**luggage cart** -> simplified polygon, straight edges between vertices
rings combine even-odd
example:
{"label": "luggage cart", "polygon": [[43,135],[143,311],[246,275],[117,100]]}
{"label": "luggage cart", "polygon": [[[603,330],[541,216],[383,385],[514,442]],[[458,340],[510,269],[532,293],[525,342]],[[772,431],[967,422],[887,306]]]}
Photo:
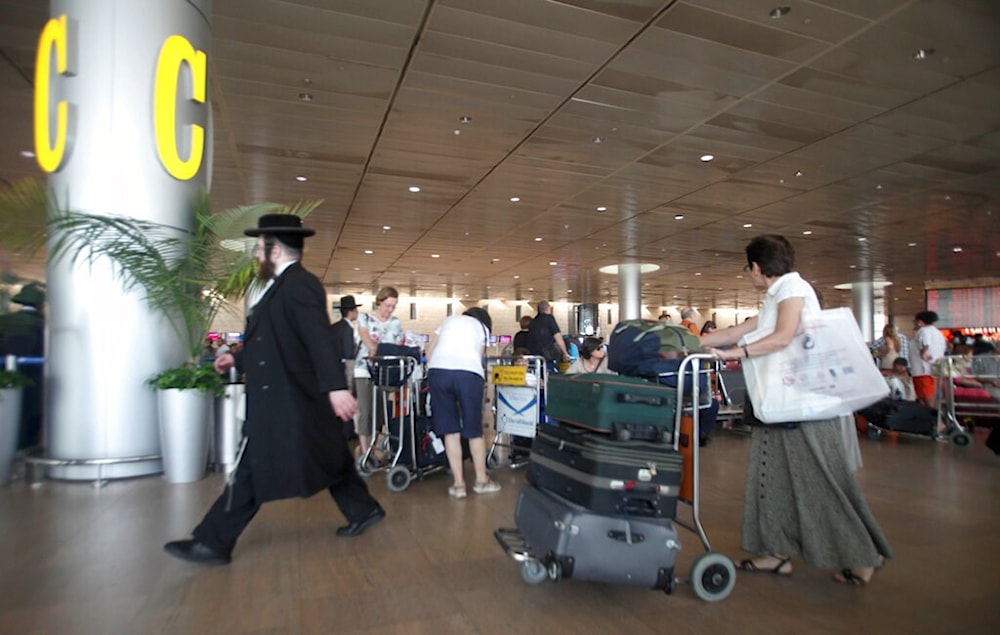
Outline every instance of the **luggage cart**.
{"label": "luggage cart", "polygon": [[[379,419],[379,426],[373,425],[373,440],[367,451],[357,458],[355,466],[360,476],[369,477],[377,472],[385,471],[387,480],[387,489],[392,492],[403,492],[414,478],[420,479],[429,474],[446,468],[443,440],[436,438],[432,430],[417,427],[418,402],[421,390],[420,377],[415,372],[419,360],[409,356],[377,356],[368,362],[373,385],[372,416]],[[376,447],[384,456],[380,463],[375,454]]]}
{"label": "luggage cart", "polygon": [[[708,602],[720,601],[730,595],[736,580],[736,570],[732,561],[722,554],[713,552],[706,532],[700,520],[700,500],[698,431],[699,407],[693,407],[700,402],[700,375],[708,371],[701,369],[704,360],[715,360],[714,355],[696,354],[684,358],[678,370],[677,384],[678,400],[671,443],[673,450],[683,455],[684,469],[679,501],[690,509],[690,519],[674,518],[671,522],[696,534],[707,552],[697,558],[691,567],[689,581],[697,597]],[[534,553],[518,528],[497,528],[494,537],[507,555],[520,564],[522,579],[529,584],[538,584],[548,579],[557,582],[562,576],[561,564],[550,554]],[[675,590],[677,579],[672,577],[661,587],[669,595]],[[690,399],[684,399],[687,377],[693,380]]]}
{"label": "luggage cart", "polygon": [[945,425],[945,434],[955,445],[968,445],[972,438],[963,429],[963,422],[972,423],[977,420],[988,419],[992,426],[1000,425],[1000,356],[994,355],[969,356],[946,356],[937,367],[939,418]]}
{"label": "luggage cart", "polygon": [[[971,381],[976,381],[970,362],[975,359],[962,356],[946,356],[935,362],[934,367],[937,412],[923,406],[917,406],[910,402],[900,402],[886,399],[859,411],[867,420],[866,433],[869,438],[875,440],[881,439],[887,431],[907,436],[929,438],[933,440],[947,441],[958,447],[967,447],[972,443],[972,437],[959,420],[964,416],[963,405],[956,401],[956,389],[955,380],[959,378]],[[886,425],[888,418],[884,421],[877,417],[879,407],[886,407],[886,404],[895,404],[896,411],[911,411],[918,408],[922,411],[928,413],[928,419],[933,419],[926,430],[915,432],[911,430],[902,430],[895,426]],[[917,421],[917,418],[908,419],[904,417],[903,422]]]}
{"label": "luggage cart", "polygon": [[[486,458],[486,465],[489,470],[496,470],[504,463],[503,454],[509,467],[516,468],[526,465],[530,447],[530,441],[535,435],[536,427],[542,420],[545,388],[547,381],[547,362],[542,356],[523,356],[518,358],[498,358],[500,363],[492,369],[493,394],[494,438]],[[524,360],[527,365],[513,365],[516,360]]]}

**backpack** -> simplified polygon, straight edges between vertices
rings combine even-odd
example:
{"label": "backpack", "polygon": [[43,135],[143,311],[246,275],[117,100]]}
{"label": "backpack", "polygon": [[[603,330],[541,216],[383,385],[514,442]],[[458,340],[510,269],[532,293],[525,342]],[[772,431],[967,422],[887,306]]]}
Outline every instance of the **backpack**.
{"label": "backpack", "polygon": [[649,320],[636,319],[619,322],[614,328],[609,338],[608,355],[608,368],[623,375],[645,377],[653,377],[670,370],[676,370],[676,364],[663,364],[668,360],[677,360],[691,353],[697,352],[701,347],[700,338],[691,333],[686,327]]}

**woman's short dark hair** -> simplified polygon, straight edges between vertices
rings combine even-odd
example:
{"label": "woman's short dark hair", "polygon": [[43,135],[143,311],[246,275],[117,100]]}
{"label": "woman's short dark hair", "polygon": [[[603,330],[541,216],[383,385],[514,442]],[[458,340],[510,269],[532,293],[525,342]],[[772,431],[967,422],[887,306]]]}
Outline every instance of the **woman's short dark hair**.
{"label": "woman's short dark hair", "polygon": [[712,320],[707,320],[704,324],[701,329],[700,334],[703,335],[710,332],[715,330],[718,328],[716,323]]}
{"label": "woman's short dark hair", "polygon": [[598,337],[585,337],[579,349],[580,356],[584,359],[590,359],[593,353],[603,345],[603,339]]}
{"label": "woman's short dark hair", "polygon": [[927,325],[932,325],[938,321],[939,317],[937,313],[933,311],[921,311],[915,315],[915,319],[918,320]]}
{"label": "woman's short dark hair", "polygon": [[520,318],[519,324],[521,329],[524,330],[528,329],[533,319],[533,317],[529,315],[525,315]]}
{"label": "woman's short dark hair", "polygon": [[474,318],[481,322],[485,326],[488,331],[492,331],[492,320],[487,310],[481,307],[472,307],[463,312],[463,315],[469,316]]}
{"label": "woman's short dark hair", "polygon": [[778,277],[794,271],[794,250],[788,240],[779,235],[760,235],[751,240],[745,249],[748,264],[757,263],[763,275],[767,277]]}

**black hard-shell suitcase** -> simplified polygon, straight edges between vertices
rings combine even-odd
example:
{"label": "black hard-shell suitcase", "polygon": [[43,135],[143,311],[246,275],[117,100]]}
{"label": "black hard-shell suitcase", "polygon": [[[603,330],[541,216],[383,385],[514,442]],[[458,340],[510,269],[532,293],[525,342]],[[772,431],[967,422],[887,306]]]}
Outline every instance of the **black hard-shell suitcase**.
{"label": "black hard-shell suitcase", "polygon": [[675,517],[682,472],[682,456],[670,446],[639,441],[616,441],[605,436],[563,426],[546,425],[538,428],[533,442],[528,474],[529,482],[543,489],[557,494],[596,513],[629,515],[651,518],[671,518]]}
{"label": "black hard-shell suitcase", "polygon": [[614,433],[619,439],[669,440],[673,428],[676,409],[676,390],[641,379],[596,373],[592,374],[550,375],[548,380],[546,410],[547,416],[558,421],[599,432]]}
{"label": "black hard-shell suitcase", "polygon": [[520,492],[515,514],[515,522],[531,552],[548,565],[555,565],[561,577],[642,586],[655,589],[672,588],[675,555],[680,546],[676,530],[669,520],[596,514],[563,498],[526,484]]}

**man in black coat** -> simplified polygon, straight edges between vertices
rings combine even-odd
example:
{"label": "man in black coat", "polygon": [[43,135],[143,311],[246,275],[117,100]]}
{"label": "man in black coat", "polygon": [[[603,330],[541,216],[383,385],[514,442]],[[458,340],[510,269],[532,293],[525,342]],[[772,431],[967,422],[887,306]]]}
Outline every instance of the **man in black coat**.
{"label": "man in black coat", "polygon": [[[44,356],[44,317],[41,311],[45,302],[44,288],[38,283],[33,282],[24,285],[20,291],[12,297],[10,301],[23,305],[20,311],[0,315],[0,365],[9,354],[17,357],[40,358]],[[22,403],[17,444],[18,449],[34,447],[41,443],[43,400],[43,367],[39,364],[24,364],[17,369],[31,380],[32,384],[24,389]]]}
{"label": "man in black coat", "polygon": [[235,356],[227,353],[216,358],[215,369],[223,373],[235,365],[246,372],[247,417],[244,428],[246,443],[241,459],[226,489],[193,532],[193,539],[167,543],[164,548],[172,556],[203,564],[228,564],[237,539],[264,502],[293,497],[307,497],[326,488],[349,523],[337,530],[337,536],[356,536],[386,516],[355,470],[343,432],[343,421],[352,418],[358,406],[348,389],[341,359],[345,356],[336,344],[327,317],[325,295],[321,282],[299,264],[304,237],[316,233],[302,226],[299,216],[275,214],[261,216],[257,228],[244,232],[257,238],[257,255],[262,279],[268,280],[268,286],[259,302],[249,312],[244,349]]}

